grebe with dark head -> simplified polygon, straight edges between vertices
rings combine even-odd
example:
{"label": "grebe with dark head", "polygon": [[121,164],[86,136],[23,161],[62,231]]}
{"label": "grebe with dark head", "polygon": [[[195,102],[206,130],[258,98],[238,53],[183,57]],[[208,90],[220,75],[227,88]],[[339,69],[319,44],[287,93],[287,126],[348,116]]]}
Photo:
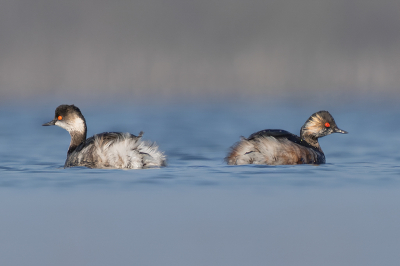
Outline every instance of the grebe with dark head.
{"label": "grebe with dark head", "polygon": [[329,112],[325,111],[319,111],[310,116],[300,130],[300,137],[284,130],[263,130],[252,134],[247,138],[242,137],[240,141],[233,146],[225,160],[230,165],[258,164],[277,165],[310,164],[321,164],[325,163],[325,156],[318,142],[318,138],[334,133],[338,133],[347,134],[347,132],[338,128],[333,118]]}
{"label": "grebe with dark head", "polygon": [[45,126],[56,125],[67,130],[71,136],[71,142],[67,154],[67,158],[64,167],[84,166],[91,168],[139,169],[166,166],[165,156],[154,143],[150,143],[142,140],[143,131],[137,136],[128,133],[108,132],[97,134],[87,139],[86,140],[87,130],[86,122],[79,108],[73,105],[59,105],[55,111],[55,118],[51,121],[42,125]]}

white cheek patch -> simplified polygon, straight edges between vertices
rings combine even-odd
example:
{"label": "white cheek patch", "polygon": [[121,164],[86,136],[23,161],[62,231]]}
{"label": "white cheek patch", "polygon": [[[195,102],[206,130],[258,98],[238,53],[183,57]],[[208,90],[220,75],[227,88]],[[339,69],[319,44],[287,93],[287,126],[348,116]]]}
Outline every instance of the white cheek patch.
{"label": "white cheek patch", "polygon": [[68,131],[68,133],[71,129],[71,126],[66,123],[62,121],[56,121],[55,125],[60,127]]}
{"label": "white cheek patch", "polygon": [[60,127],[63,128],[69,132],[73,131],[84,132],[85,126],[84,121],[81,119],[74,119],[68,123],[64,121],[60,121],[60,120],[55,122],[55,126],[56,125]]}

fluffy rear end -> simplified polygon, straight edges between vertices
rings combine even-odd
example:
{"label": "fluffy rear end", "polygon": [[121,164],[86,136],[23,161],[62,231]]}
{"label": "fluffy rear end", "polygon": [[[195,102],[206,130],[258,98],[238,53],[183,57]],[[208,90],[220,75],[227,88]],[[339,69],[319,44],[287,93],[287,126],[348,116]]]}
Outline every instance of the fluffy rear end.
{"label": "fluffy rear end", "polygon": [[[225,159],[229,165],[260,164],[275,165],[279,165],[323,163],[319,158],[318,160],[319,154],[315,151],[296,144],[284,138],[280,139],[277,139],[273,137],[261,137],[249,140],[244,138],[232,147],[230,152]],[[324,157],[322,153],[323,161]]]}
{"label": "fluffy rear end", "polygon": [[[165,166],[165,157],[163,153],[159,151],[157,145],[141,140],[141,136],[137,137],[128,133],[105,133],[93,136],[94,140],[90,142],[87,146],[77,153],[71,154],[67,160],[66,166],[83,166],[95,168],[135,169],[139,169]],[[71,163],[67,165],[68,161]]]}
{"label": "fluffy rear end", "polygon": [[165,157],[158,149],[157,145],[141,140],[141,137],[136,137],[128,133],[121,133],[118,138],[103,144],[101,138],[98,139],[98,143],[96,146],[97,150],[97,154],[101,157],[104,164],[113,168],[128,169],[140,169],[145,168],[160,167],[165,165]]}

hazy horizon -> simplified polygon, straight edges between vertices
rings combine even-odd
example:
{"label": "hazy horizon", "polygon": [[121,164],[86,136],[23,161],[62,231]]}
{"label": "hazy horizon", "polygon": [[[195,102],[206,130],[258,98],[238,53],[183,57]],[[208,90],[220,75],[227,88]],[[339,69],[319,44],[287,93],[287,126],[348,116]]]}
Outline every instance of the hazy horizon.
{"label": "hazy horizon", "polygon": [[239,97],[245,95],[251,97],[271,97],[300,96],[316,93],[320,98],[324,95],[385,97],[399,100],[400,68],[400,1],[333,1],[329,0],[315,1],[236,1],[212,1],[206,0],[190,2],[179,0],[161,1],[157,0],[141,1],[73,1],[56,2],[47,0],[31,1],[3,1],[0,18],[0,87],[2,99],[17,99],[38,96],[78,96],[96,95],[100,97],[118,96],[135,98],[148,97],[163,98],[186,97],[190,98]]}

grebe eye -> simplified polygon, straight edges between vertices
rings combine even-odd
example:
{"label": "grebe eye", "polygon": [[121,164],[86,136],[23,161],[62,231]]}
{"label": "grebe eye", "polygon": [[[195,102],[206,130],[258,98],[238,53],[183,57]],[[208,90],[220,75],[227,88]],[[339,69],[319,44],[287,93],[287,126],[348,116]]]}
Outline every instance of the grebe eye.
{"label": "grebe eye", "polygon": [[62,120],[63,117],[62,116],[58,116],[57,118],[58,120]]}
{"label": "grebe eye", "polygon": [[330,126],[330,125],[327,121],[325,124],[325,127],[329,128]]}

